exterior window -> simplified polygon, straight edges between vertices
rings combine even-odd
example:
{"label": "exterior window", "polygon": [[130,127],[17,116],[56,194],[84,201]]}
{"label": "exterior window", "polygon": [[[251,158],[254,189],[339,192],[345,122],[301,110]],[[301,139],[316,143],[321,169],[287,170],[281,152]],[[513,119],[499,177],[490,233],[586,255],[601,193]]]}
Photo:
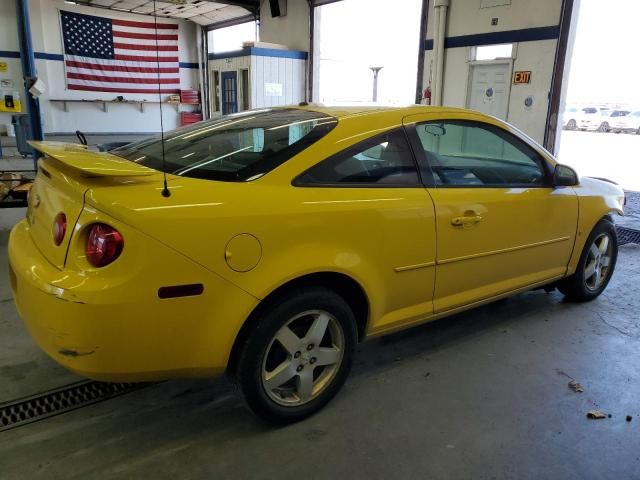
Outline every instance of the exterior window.
{"label": "exterior window", "polygon": [[111,153],[157,170],[162,170],[164,153],[166,172],[174,175],[218,181],[250,181],[259,178],[307,148],[324,136],[335,127],[337,119],[321,113],[295,109],[280,109],[272,111],[256,112],[227,116],[214,120],[202,122],[165,134],[163,147],[161,139],[157,137],[130,144],[115,150]]}
{"label": "exterior window", "polygon": [[399,129],[358,144],[322,162],[309,170],[297,179],[296,184],[330,185],[335,186],[341,185],[400,186],[414,186],[420,183],[415,162],[403,129]]}
{"label": "exterior window", "polygon": [[544,187],[546,178],[543,162],[537,152],[512,134],[497,127],[483,123],[451,120],[425,123],[417,125],[416,130],[428,161],[432,170],[435,184],[444,187],[461,186],[512,187]]}
{"label": "exterior window", "polygon": [[511,58],[513,53],[513,44],[498,44],[496,45],[480,46],[476,47],[475,52],[475,57],[474,59],[478,61],[483,60],[494,60],[500,58]]}

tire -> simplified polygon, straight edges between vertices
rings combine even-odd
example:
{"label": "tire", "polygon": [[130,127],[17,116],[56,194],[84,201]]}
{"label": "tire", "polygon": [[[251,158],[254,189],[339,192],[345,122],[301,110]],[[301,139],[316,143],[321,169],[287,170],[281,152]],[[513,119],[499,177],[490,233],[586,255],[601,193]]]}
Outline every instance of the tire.
{"label": "tire", "polygon": [[608,122],[602,122],[598,128],[598,132],[601,132],[605,133],[609,131],[609,126]]}
{"label": "tire", "polygon": [[567,127],[566,125],[567,130],[574,130],[577,128],[577,124],[576,120],[572,119],[570,119],[567,123]]}
{"label": "tire", "polygon": [[235,383],[245,403],[254,414],[270,423],[285,424],[300,421],[318,412],[335,396],[344,383],[351,369],[357,338],[356,321],[353,311],[344,299],[329,289],[318,287],[304,287],[274,299],[261,309],[257,323],[244,342],[235,372]]}
{"label": "tire", "polygon": [[[575,273],[560,282],[558,288],[569,300],[580,302],[591,301],[600,295],[606,288],[614,271],[617,259],[618,249],[618,242],[615,227],[612,222],[603,218],[593,229],[586,242]],[[601,242],[603,238],[607,238],[608,245],[603,249]],[[595,252],[594,248],[599,251],[599,257]],[[594,268],[597,273],[591,273]]]}

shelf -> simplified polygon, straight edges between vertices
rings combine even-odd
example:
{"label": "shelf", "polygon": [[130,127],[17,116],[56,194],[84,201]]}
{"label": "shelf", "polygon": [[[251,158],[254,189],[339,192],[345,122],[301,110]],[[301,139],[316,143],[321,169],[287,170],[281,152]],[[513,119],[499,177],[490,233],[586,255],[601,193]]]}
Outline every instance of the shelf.
{"label": "shelf", "polygon": [[64,112],[69,112],[69,103],[83,103],[98,104],[103,112],[107,113],[109,104],[129,104],[136,105],[141,113],[144,113],[144,108],[146,104],[158,104],[174,105],[178,111],[180,105],[200,106],[200,103],[188,103],[164,101],[165,102],[140,100],[124,100],[120,101],[116,100],[89,99],[49,99],[50,102],[57,103],[61,103]]}

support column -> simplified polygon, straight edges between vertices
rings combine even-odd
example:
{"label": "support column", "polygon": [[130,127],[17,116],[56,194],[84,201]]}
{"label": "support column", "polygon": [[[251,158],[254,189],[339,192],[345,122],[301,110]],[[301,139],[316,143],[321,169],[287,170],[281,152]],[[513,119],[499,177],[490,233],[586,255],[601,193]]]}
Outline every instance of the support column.
{"label": "support column", "polygon": [[17,0],[17,27],[19,35],[20,47],[20,52],[25,90],[25,101],[30,119],[31,129],[31,135],[34,140],[40,141],[44,139],[42,128],[42,122],[39,103],[38,99],[34,98],[28,91],[35,81],[36,77],[35,59],[34,55],[31,32],[29,10],[29,0]]}

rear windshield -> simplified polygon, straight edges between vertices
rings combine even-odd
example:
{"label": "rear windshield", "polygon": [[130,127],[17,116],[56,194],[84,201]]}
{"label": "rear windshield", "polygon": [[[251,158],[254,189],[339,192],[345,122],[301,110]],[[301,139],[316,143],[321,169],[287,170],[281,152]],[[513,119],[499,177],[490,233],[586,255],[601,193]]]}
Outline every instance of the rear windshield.
{"label": "rear windshield", "polygon": [[[337,119],[317,112],[295,109],[279,109],[266,111],[248,112],[199,123],[172,131],[164,136],[165,166],[167,173],[187,177],[226,181],[249,181],[257,179],[288,160],[321,138],[336,126]],[[157,170],[162,170],[162,155],[163,143],[159,136],[131,144],[109,152],[116,155]]]}

